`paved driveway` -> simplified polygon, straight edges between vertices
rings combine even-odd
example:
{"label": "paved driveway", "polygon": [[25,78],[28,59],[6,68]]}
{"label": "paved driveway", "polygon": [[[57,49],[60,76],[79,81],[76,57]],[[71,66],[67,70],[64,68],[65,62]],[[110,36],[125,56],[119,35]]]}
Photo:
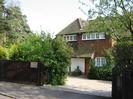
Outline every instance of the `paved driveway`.
{"label": "paved driveway", "polygon": [[0,82],[0,92],[4,93],[10,96],[15,97],[15,99],[112,99],[110,98],[104,97],[94,96],[86,94],[73,92],[72,91],[58,90],[62,88],[55,86],[57,87],[47,86],[41,86],[41,87],[30,85],[19,84],[6,82]]}
{"label": "paved driveway", "polygon": [[66,85],[62,87],[75,90],[78,92],[79,91],[80,93],[84,93],[93,95],[102,96],[111,97],[112,83],[111,81],[94,80],[91,80],[83,78],[69,77],[68,76],[66,83]]}

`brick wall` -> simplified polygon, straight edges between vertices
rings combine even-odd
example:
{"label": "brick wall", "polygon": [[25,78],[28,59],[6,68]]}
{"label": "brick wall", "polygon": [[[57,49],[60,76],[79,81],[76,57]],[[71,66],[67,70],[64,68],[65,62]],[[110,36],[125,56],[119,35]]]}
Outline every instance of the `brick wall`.
{"label": "brick wall", "polygon": [[78,48],[85,48],[86,50],[90,50],[94,51],[95,55],[94,53],[94,57],[101,56],[103,56],[104,52],[104,50],[112,47],[112,39],[108,38],[107,39],[95,40],[82,40],[82,35],[80,34],[78,34],[77,40],[77,44]]}

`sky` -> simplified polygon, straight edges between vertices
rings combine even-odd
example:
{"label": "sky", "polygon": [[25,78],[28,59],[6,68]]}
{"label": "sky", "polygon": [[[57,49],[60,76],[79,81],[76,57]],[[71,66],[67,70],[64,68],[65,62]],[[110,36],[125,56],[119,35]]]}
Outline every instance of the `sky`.
{"label": "sky", "polygon": [[[27,17],[28,23],[31,29],[31,30],[35,31],[39,31],[43,30],[52,34],[53,35],[55,35],[69,24],[77,18],[87,19],[87,15],[85,15],[80,9],[79,11],[79,7],[82,7],[82,4],[79,3],[79,0],[21,0],[20,2],[20,6],[22,10],[23,14],[25,14]],[[89,4],[89,0],[82,0],[85,1]]]}

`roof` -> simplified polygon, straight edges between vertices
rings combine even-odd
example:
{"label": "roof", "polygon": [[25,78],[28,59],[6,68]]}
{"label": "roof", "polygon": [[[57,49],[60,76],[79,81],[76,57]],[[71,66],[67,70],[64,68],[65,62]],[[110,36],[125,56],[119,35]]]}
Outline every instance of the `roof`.
{"label": "roof", "polygon": [[56,35],[67,34],[77,33],[84,32],[84,29],[83,29],[87,21],[80,19],[82,18],[78,18],[75,20],[67,26]]}
{"label": "roof", "polygon": [[92,43],[90,46],[83,45],[85,46],[79,47],[77,48],[73,47],[74,52],[72,56],[73,57],[85,57],[83,58],[88,57],[89,57],[93,58],[94,56],[95,49]]}

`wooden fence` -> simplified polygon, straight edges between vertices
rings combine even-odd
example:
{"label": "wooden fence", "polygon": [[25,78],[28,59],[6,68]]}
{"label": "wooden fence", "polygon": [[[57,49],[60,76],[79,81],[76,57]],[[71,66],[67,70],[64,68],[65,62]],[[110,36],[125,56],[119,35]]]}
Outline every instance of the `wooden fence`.
{"label": "wooden fence", "polygon": [[122,73],[117,72],[117,69],[114,68],[112,72],[112,95],[113,99],[133,99],[133,70],[121,72]]}
{"label": "wooden fence", "polygon": [[46,69],[45,69],[43,64],[39,62],[28,62],[18,61],[4,60],[0,60],[0,80],[3,81],[17,82],[22,83],[34,84],[39,85],[44,85],[42,84],[47,83],[48,79],[48,73]]}

